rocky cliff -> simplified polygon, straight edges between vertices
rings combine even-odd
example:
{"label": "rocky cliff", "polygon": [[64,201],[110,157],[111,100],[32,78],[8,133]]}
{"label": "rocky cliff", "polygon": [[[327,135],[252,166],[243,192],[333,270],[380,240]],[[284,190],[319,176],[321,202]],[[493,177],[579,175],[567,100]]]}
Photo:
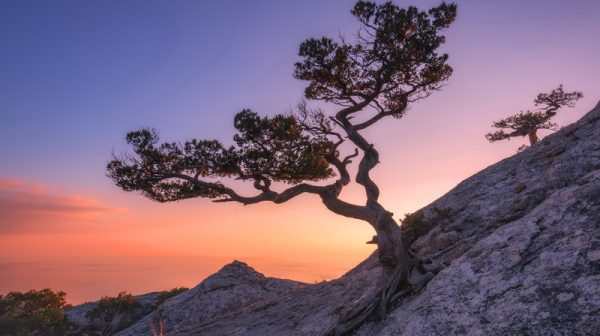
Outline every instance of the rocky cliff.
{"label": "rocky cliff", "polygon": [[431,214],[433,208],[451,208],[453,216],[441,222],[428,234],[412,244],[420,253],[449,264],[427,286],[423,292],[405,301],[381,324],[362,327],[361,335],[595,335],[600,332],[600,103],[579,121],[545,138],[542,142],[471,177],[426,208]]}
{"label": "rocky cliff", "polygon": [[[564,128],[524,151],[487,168],[466,180],[424,209],[422,221],[431,230],[414,241],[412,247],[425,262],[437,264],[442,269],[424,289],[400,302],[385,321],[368,323],[356,331],[357,335],[594,335],[600,330],[600,104],[578,122]],[[264,277],[243,263],[234,262],[189,291],[167,300],[159,309],[117,335],[151,335],[149,325],[161,317],[169,335],[319,335],[336,321],[338,316],[354,306],[374,288],[380,270],[375,257],[371,257],[339,279],[311,285]]]}

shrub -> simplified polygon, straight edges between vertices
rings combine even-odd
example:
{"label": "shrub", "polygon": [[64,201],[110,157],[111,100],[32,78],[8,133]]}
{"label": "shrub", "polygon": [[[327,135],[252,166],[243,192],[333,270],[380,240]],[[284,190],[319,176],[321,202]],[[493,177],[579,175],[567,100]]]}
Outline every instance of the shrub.
{"label": "shrub", "polygon": [[160,305],[170,298],[182,293],[188,290],[190,288],[184,287],[176,287],[169,290],[160,292],[157,298],[157,302],[156,302],[155,306],[159,306]]}
{"label": "shrub", "polygon": [[111,335],[118,331],[127,327],[141,317],[142,311],[142,307],[136,297],[125,292],[121,292],[115,297],[102,297],[98,304],[86,314],[86,316],[97,333],[101,335]]}
{"label": "shrub", "polygon": [[424,213],[421,209],[413,213],[406,213],[404,219],[401,219],[401,227],[403,230],[411,232],[415,239],[427,233],[431,228],[429,224],[425,219]]}
{"label": "shrub", "polygon": [[64,335],[70,327],[63,310],[71,306],[66,303],[66,294],[63,292],[55,292],[49,289],[44,289],[39,291],[33,290],[24,293],[18,292],[10,292],[4,297],[0,295],[0,328],[2,336],[30,336],[41,335],[45,336]]}
{"label": "shrub", "polygon": [[413,213],[406,213],[404,219],[400,219],[402,230],[408,233],[407,241],[411,242],[428,233],[434,226],[443,222],[451,218],[456,213],[452,208],[443,208],[433,207],[431,210],[431,214],[430,218],[426,218],[423,210],[419,210]]}

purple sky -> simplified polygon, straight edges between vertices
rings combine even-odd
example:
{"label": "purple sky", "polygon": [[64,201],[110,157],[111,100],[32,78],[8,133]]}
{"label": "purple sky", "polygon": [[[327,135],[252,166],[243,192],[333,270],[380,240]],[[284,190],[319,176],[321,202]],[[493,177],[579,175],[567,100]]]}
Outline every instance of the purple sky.
{"label": "purple sky", "polygon": [[[42,181],[61,188],[112,188],[103,175],[103,166],[114,146],[119,146],[126,131],[144,126],[157,127],[167,138],[178,139],[195,136],[229,140],[232,132],[232,115],[242,108],[249,107],[263,113],[275,113],[294,105],[301,97],[303,84],[291,77],[298,44],[307,37],[352,32],[356,24],[348,12],[354,1],[84,1],[25,1],[2,1],[0,9],[0,150],[4,158],[0,163],[0,173],[4,176]],[[588,107],[600,98],[600,91],[593,81],[599,79],[600,31],[596,21],[600,14],[600,2],[589,1],[460,1],[458,20],[449,31],[446,48],[455,72],[446,89],[414,109],[414,114],[427,110],[426,118],[435,118],[453,128],[455,119],[470,120],[472,125],[460,125],[481,134],[493,119],[528,107],[535,94],[564,82],[566,88],[583,90],[587,98],[579,104]],[[419,1],[425,8],[437,1]]]}

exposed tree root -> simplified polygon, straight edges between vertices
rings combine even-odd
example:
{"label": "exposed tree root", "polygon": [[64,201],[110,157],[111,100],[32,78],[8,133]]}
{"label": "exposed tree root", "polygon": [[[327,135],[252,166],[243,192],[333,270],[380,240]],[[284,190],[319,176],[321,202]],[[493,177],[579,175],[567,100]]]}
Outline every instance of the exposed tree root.
{"label": "exposed tree root", "polygon": [[[323,336],[338,336],[347,335],[354,331],[368,321],[379,321],[385,319],[393,305],[400,299],[417,291],[433,278],[434,274],[424,267],[412,251],[402,244],[400,231],[393,230],[390,235],[389,231],[383,238],[387,240],[390,245],[382,244],[382,234],[379,235],[379,258],[383,266],[380,282],[376,291],[361,303],[340,317],[336,325],[326,332]],[[432,271],[436,273],[437,269],[433,267]]]}

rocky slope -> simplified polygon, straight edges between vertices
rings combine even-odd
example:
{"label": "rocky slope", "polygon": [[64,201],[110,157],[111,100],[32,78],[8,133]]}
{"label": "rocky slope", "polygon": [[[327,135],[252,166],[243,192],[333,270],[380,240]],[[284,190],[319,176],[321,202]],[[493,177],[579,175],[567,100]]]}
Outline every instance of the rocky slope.
{"label": "rocky slope", "polygon": [[[600,329],[600,104],[579,121],[547,137],[531,148],[489,167],[461,183],[445,195],[423,209],[423,221],[432,229],[411,245],[423,259],[444,267],[422,291],[402,301],[384,322],[366,324],[355,333],[362,335],[594,335]],[[234,262],[193,289],[168,300],[155,312],[117,335],[150,335],[149,326],[160,314],[165,322],[167,335],[321,335],[345,311],[353,307],[373,289],[380,271],[375,256],[371,257],[338,280],[311,285],[267,278],[242,263]]]}
{"label": "rocky slope", "polygon": [[305,286],[304,284],[294,281],[265,277],[242,262],[234,261],[203,281],[197,286],[185,292],[167,300],[155,311],[139,321],[134,325],[118,333],[118,336],[151,335],[151,325],[158,329],[158,322],[162,319],[165,325],[168,335],[183,334],[189,334],[193,329],[225,319],[244,314],[248,307],[263,304],[271,300],[276,300],[281,294],[290,292]]}
{"label": "rocky slope", "polygon": [[523,152],[488,168],[465,181],[427,208],[430,212],[433,207],[455,209],[450,218],[440,222],[431,232],[413,245],[420,253],[451,263],[433,279],[422,293],[404,302],[383,324],[363,327],[362,334],[399,335],[597,335],[600,329],[600,103],[579,121],[546,138],[542,142]]}

